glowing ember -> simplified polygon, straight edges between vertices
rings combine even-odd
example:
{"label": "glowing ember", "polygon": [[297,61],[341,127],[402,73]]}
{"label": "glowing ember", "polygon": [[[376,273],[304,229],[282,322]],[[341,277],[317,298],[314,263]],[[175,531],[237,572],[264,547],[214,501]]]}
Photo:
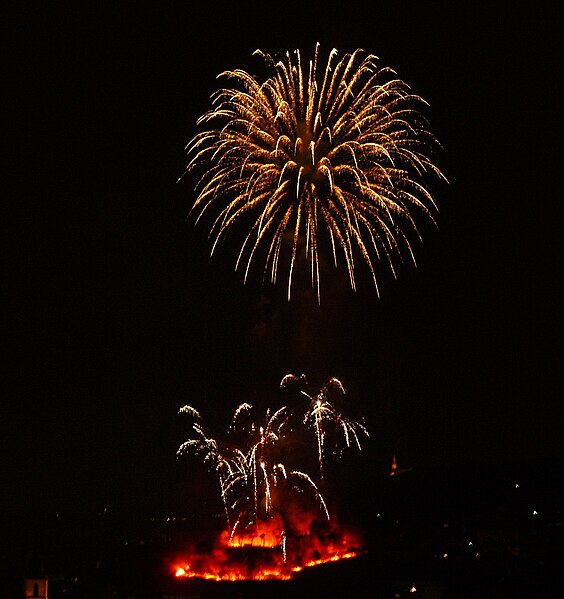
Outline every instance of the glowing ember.
{"label": "glowing ember", "polygon": [[219,536],[212,550],[205,554],[199,553],[194,549],[189,550],[187,554],[177,559],[171,567],[171,571],[176,577],[197,578],[220,581],[261,580],[288,580],[305,569],[340,560],[353,558],[363,553],[359,538],[351,532],[339,532],[330,529],[313,534],[289,538],[281,537],[276,544],[273,536],[265,539],[262,535],[245,537],[239,544],[230,538],[226,530]]}
{"label": "glowing ember", "polygon": [[310,444],[296,441],[296,435],[314,433],[315,443],[312,454],[322,480],[326,448],[332,446],[332,456],[337,457],[343,449],[355,446],[360,450],[360,434],[369,436],[363,425],[345,417],[336,406],[346,393],[339,379],[331,378],[316,396],[311,396],[301,388],[307,383],[304,376],[285,375],[280,388],[296,383],[298,399],[307,397],[308,404],[297,419],[286,405],[271,413],[270,408],[260,424],[250,419],[252,406],[244,402],[235,410],[225,443],[207,435],[200,412],[188,405],[179,410],[192,418],[195,437],[183,443],[178,450],[178,455],[190,452],[198,454],[218,474],[227,527],[216,539],[212,549],[204,553],[193,548],[173,563],[172,572],[178,577],[195,577],[220,581],[288,579],[305,568],[356,556],[363,552],[359,535],[338,526],[313,478],[304,471],[295,469],[296,461],[307,461]]}
{"label": "glowing ember", "polygon": [[231,536],[225,531],[227,545],[231,547],[248,547],[275,548],[282,545],[284,540],[284,532],[282,528],[282,522],[277,517],[265,522],[260,521],[248,531]]}

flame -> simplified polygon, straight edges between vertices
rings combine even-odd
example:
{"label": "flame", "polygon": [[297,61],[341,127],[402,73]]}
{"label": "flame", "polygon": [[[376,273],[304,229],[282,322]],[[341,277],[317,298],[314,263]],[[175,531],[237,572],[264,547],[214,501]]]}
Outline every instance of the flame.
{"label": "flame", "polygon": [[273,522],[263,522],[249,530],[232,537],[226,529],[216,538],[213,548],[206,553],[202,554],[193,549],[172,564],[171,571],[177,578],[195,578],[218,581],[267,580],[288,580],[306,569],[345,559],[350,559],[364,553],[359,537],[352,531],[333,528],[315,531],[305,535],[286,536],[280,527],[280,523],[275,518]]}
{"label": "flame", "polygon": [[221,539],[222,544],[233,548],[244,547],[271,548],[282,547],[284,540],[284,534],[281,519],[276,517],[266,521],[260,521],[242,532],[230,535],[225,530],[222,534]]}

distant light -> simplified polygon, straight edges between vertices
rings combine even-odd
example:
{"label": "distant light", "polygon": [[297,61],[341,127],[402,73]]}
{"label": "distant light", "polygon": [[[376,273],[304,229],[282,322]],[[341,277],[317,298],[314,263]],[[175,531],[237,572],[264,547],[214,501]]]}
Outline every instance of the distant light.
{"label": "distant light", "polygon": [[379,518],[381,517],[381,514],[379,513],[378,512],[376,517]]}
{"label": "distant light", "polygon": [[534,516],[538,515],[538,512],[535,510],[533,510],[533,514]]}
{"label": "distant light", "polygon": [[443,528],[448,528],[449,526],[449,524],[448,523],[444,523],[443,526]]}
{"label": "distant light", "polygon": [[517,483],[515,485],[516,490],[517,489],[521,486]]}
{"label": "distant light", "polygon": [[473,546],[473,543],[470,541],[469,540],[468,546],[471,547]]}
{"label": "distant light", "polygon": [[443,556],[443,558],[448,558],[448,553],[444,553]]}
{"label": "distant light", "polygon": [[414,586],[412,586],[409,590],[410,593],[416,593],[417,591],[416,587]]}

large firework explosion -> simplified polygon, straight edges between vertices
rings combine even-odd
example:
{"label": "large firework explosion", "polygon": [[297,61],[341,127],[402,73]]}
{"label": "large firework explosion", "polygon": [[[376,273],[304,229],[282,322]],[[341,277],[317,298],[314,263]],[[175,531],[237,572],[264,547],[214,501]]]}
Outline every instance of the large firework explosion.
{"label": "large firework explosion", "polygon": [[198,221],[208,210],[213,214],[210,235],[213,251],[236,223],[247,228],[235,266],[244,268],[246,282],[252,261],[263,247],[264,275],[276,284],[281,255],[284,260],[286,240],[289,247],[288,300],[300,248],[311,267],[311,282],[320,301],[320,247],[325,243],[336,267],[339,254],[343,254],[351,287],[356,290],[355,261],[365,261],[378,294],[376,263],[386,263],[395,277],[394,261],[406,257],[415,263],[410,238],[419,236],[414,218],[416,213],[435,223],[436,204],[424,180],[428,172],[445,179],[430,157],[438,145],[421,110],[427,106],[390,68],[377,66],[378,58],[359,49],[340,58],[333,48],[324,66],[320,65],[319,44],[306,67],[298,49],[278,60],[259,50],[254,53],[262,58],[270,74],[263,82],[240,68],[220,73],[234,86],[221,88],[212,95],[212,108],[197,121],[204,127],[187,145],[188,159],[187,170],[204,169],[197,187],[198,195],[193,207]]}

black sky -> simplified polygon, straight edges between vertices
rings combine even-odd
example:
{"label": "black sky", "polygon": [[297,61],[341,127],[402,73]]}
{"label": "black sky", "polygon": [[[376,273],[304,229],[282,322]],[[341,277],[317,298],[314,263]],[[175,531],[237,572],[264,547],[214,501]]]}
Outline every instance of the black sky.
{"label": "black sky", "polygon": [[[179,482],[174,454],[184,432],[176,410],[187,402],[198,407],[208,419],[225,419],[240,401],[276,395],[279,379],[288,372],[306,372],[315,380],[338,375],[367,418],[373,454],[386,461],[394,450],[405,463],[427,465],[564,457],[561,370],[561,180],[559,119],[561,111],[558,14],[549,5],[478,7],[457,2],[403,2],[300,3],[281,3],[137,3],[11,3],[2,34],[7,135],[3,144],[7,177],[4,252],[6,303],[3,334],[8,351],[1,456],[7,510],[65,510],[77,505],[163,503]],[[184,146],[196,130],[195,121],[206,108],[220,70],[257,67],[252,51],[311,50],[318,40],[327,53],[333,46],[344,52],[360,47],[377,55],[429,102],[431,127],[445,148],[437,159],[451,185],[431,184],[440,208],[439,231],[425,231],[425,244],[417,248],[418,269],[405,268],[397,282],[384,280],[380,301],[366,285],[355,295],[339,282],[346,274],[339,270],[316,308],[307,294],[288,305],[280,292],[244,284],[228,248],[210,259],[207,233],[186,217],[194,196],[188,181],[176,182],[185,165]]]}

